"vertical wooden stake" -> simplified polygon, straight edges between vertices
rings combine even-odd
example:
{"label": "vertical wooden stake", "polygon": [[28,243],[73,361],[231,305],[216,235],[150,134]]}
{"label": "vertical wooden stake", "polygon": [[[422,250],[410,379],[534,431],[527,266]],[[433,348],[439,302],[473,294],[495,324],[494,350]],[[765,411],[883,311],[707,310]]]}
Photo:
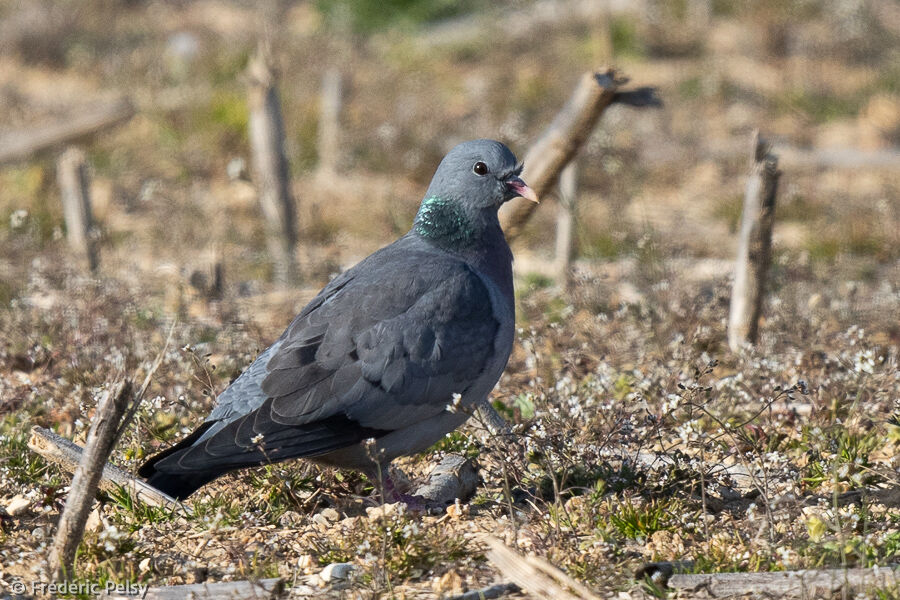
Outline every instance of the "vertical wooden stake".
{"label": "vertical wooden stake", "polygon": [[284,149],[284,128],[280,103],[277,92],[276,78],[264,51],[259,50],[248,66],[249,82],[248,102],[249,106],[249,132],[255,179],[262,211],[267,224],[267,245],[275,267],[275,280],[282,284],[292,283],[296,276],[295,249],[298,237],[296,226],[296,207],[290,188],[289,168]]}
{"label": "vertical wooden stake", "polygon": [[75,554],[83,536],[85,524],[93,502],[107,459],[115,444],[121,420],[132,397],[132,386],[129,380],[123,380],[114,385],[103,397],[98,406],[88,434],[82,459],[74,475],[64,509],[61,515],[49,558],[50,571],[58,581],[72,578]]}
{"label": "vertical wooden stake", "polygon": [[337,172],[339,162],[340,134],[339,118],[342,100],[342,85],[341,74],[336,68],[332,67],[325,72],[322,83],[319,118],[318,135],[318,175],[323,176],[331,176]]}
{"label": "vertical wooden stake", "polygon": [[567,289],[569,284],[571,263],[574,252],[574,229],[576,216],[577,198],[577,167],[574,161],[568,164],[560,174],[559,185],[559,202],[556,231],[555,270],[557,282],[563,290]]}
{"label": "vertical wooden stake", "polygon": [[78,255],[79,261],[91,271],[96,271],[99,263],[94,240],[94,231],[89,188],[89,177],[84,153],[76,147],[68,147],[57,159],[57,178],[63,206],[68,242],[73,251]]}
{"label": "vertical wooden stake", "polygon": [[746,185],[730,310],[728,325],[728,343],[731,350],[736,353],[745,343],[755,344],[758,338],[758,329],[766,288],[766,281],[771,260],[771,244],[778,182],[780,175],[777,157],[770,153],[770,145],[755,131],[753,139],[753,157],[749,178]]}

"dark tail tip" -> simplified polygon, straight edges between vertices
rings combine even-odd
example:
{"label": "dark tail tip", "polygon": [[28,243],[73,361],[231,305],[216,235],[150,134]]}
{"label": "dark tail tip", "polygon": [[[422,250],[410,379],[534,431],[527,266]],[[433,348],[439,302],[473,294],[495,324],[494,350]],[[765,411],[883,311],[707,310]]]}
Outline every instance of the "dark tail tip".
{"label": "dark tail tip", "polygon": [[156,471],[147,477],[147,483],[162,492],[178,500],[184,500],[198,489],[223,473],[219,472],[189,473],[168,473],[160,471]]}

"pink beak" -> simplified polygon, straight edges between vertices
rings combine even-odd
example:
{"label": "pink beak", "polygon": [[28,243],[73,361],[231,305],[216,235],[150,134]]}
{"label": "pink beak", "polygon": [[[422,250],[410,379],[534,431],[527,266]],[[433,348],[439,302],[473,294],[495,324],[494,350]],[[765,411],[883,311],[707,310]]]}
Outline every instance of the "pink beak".
{"label": "pink beak", "polygon": [[514,176],[505,181],[507,187],[519,196],[535,203],[540,203],[537,195],[521,178]]}

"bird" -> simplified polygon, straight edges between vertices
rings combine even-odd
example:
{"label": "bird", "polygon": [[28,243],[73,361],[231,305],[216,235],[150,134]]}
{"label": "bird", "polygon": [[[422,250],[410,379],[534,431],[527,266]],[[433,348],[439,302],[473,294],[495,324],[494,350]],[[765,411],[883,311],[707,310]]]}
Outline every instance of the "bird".
{"label": "bird", "polygon": [[180,442],[148,459],[137,471],[150,485],[180,501],[226,472],[303,457],[321,465],[360,471],[373,481],[383,475],[392,459],[421,452],[464,423],[472,406],[485,400],[505,370],[513,346],[515,314],[511,252],[498,220],[499,206],[518,196],[537,202],[537,195],[520,177],[523,167],[506,144],[481,138],[454,146],[439,163],[408,232],[334,278],[308,303],[273,344],[264,350],[219,396],[207,419]]}

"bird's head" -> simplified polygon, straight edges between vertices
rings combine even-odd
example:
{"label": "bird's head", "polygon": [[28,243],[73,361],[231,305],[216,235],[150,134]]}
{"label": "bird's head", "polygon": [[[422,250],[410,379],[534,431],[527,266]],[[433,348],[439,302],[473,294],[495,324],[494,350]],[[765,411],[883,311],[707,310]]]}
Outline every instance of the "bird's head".
{"label": "bird's head", "polygon": [[481,139],[462,143],[454,147],[444,158],[438,167],[426,194],[426,199],[433,196],[463,204],[466,209],[498,208],[505,202],[519,196],[538,203],[537,195],[520,177],[523,166],[508,147],[498,141]]}
{"label": "bird's head", "polygon": [[438,167],[416,217],[413,230],[421,236],[445,248],[462,248],[478,239],[483,239],[487,232],[499,231],[497,211],[504,202],[519,196],[538,202],[536,194],[520,177],[522,166],[511,151],[500,142],[482,139],[459,144],[448,153]]}

